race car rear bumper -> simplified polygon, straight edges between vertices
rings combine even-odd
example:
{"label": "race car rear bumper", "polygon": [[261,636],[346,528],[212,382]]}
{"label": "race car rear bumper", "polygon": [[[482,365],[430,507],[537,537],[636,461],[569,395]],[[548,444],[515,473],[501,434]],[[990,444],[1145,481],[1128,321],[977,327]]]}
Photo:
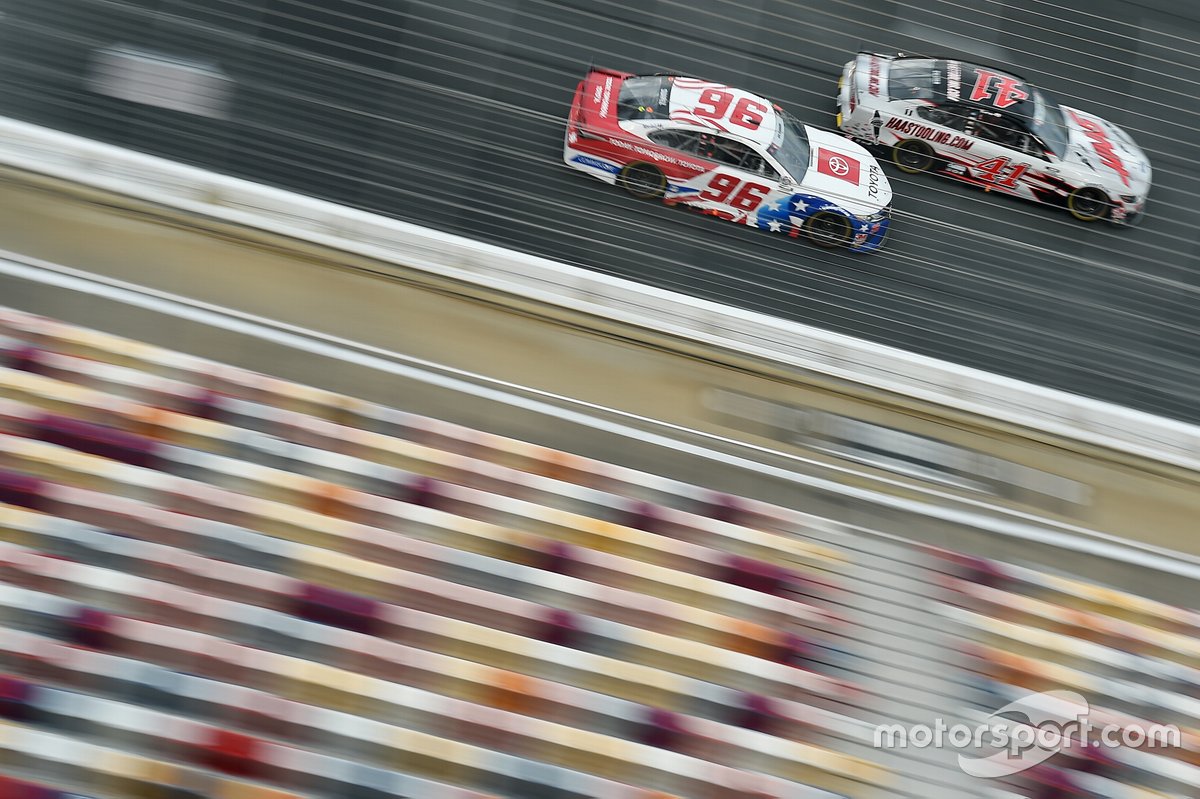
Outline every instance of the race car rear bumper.
{"label": "race car rear bumper", "polygon": [[835,119],[836,127],[840,130],[852,111],[850,104],[850,94],[853,89],[853,74],[855,63],[853,61],[846,64],[843,71],[838,80],[837,106]]}

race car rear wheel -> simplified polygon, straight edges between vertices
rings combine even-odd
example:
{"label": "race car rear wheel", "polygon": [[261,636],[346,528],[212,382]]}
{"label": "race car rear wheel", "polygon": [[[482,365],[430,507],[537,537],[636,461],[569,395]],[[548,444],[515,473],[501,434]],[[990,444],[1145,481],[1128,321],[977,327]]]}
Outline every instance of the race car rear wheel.
{"label": "race car rear wheel", "polygon": [[805,223],[808,237],[813,244],[825,248],[832,248],[848,245],[853,234],[853,228],[849,219],[842,215],[828,211],[821,211],[812,215]]}
{"label": "race car rear wheel", "polygon": [[892,149],[892,160],[902,171],[912,174],[923,172],[932,168],[936,160],[932,147],[927,143],[918,139],[908,139],[896,143]]}
{"label": "race car rear wheel", "polygon": [[1067,208],[1073,216],[1080,221],[1091,222],[1107,217],[1111,208],[1109,199],[1101,190],[1090,187],[1084,187],[1073,190],[1068,196],[1067,201]]}
{"label": "race car rear wheel", "polygon": [[622,168],[617,181],[629,194],[638,199],[651,200],[663,198],[667,187],[667,180],[665,174],[653,164],[642,162],[629,163]]}

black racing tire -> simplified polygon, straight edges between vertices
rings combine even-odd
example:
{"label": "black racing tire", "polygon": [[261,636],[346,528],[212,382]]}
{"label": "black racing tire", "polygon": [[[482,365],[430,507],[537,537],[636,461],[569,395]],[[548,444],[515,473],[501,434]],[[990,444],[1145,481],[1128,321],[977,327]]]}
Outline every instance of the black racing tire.
{"label": "black racing tire", "polygon": [[845,247],[849,246],[853,233],[853,227],[849,219],[844,215],[828,211],[820,211],[810,216],[805,222],[806,233],[810,241],[818,247],[827,248]]}
{"label": "black racing tire", "polygon": [[891,149],[891,157],[896,166],[903,171],[910,174],[917,174],[932,169],[937,161],[933,148],[926,142],[919,139],[908,139],[897,142]]}
{"label": "black racing tire", "polygon": [[1107,195],[1099,189],[1092,187],[1082,187],[1074,190],[1067,196],[1067,208],[1073,217],[1082,222],[1093,222],[1108,217],[1111,210],[1111,204]]}
{"label": "black racing tire", "polygon": [[667,179],[664,173],[655,165],[645,162],[633,162],[624,166],[618,175],[618,184],[633,197],[644,200],[658,200],[664,196],[667,188]]}

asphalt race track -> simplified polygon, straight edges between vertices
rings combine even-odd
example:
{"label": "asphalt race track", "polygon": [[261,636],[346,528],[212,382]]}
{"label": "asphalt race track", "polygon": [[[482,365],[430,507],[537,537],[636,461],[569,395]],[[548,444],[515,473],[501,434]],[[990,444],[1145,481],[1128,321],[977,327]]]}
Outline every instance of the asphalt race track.
{"label": "asphalt race track", "polygon": [[[809,2],[697,0],[429,0],[53,0],[0,4],[0,112],[328,198],[636,280],[750,308],[992,371],[1189,420],[1200,422],[1200,276],[1197,269],[1197,83],[1200,78],[1200,9],[1170,13],[1127,2],[1092,0],[1085,16],[1039,0],[922,0],[916,3],[852,0]],[[770,95],[809,122],[831,126],[836,74],[858,47],[974,56],[1010,65],[1069,104],[1092,110],[1126,128],[1151,156],[1156,175],[1148,219],[1139,229],[1120,231],[927,176],[906,178],[890,167],[898,215],[885,252],[865,256],[821,251],[805,244],[630,198],[561,165],[562,120],[575,84],[590,61],[628,71],[685,71]],[[203,117],[107,97],[92,90],[97,51],[118,46],[213,66],[231,79],[225,116]]]}

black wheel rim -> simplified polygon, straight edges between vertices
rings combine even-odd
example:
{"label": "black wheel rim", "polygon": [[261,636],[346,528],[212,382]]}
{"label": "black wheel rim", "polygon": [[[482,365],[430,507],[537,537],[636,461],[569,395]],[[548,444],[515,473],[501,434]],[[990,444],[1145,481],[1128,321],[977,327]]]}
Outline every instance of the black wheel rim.
{"label": "black wheel rim", "polygon": [[830,214],[821,214],[814,217],[809,224],[813,236],[823,243],[836,244],[845,241],[847,234],[847,227],[846,222],[843,218]]}
{"label": "black wheel rim", "polygon": [[1103,200],[1094,194],[1089,192],[1085,192],[1078,195],[1074,198],[1073,207],[1078,215],[1086,217],[1097,217],[1101,215],[1105,204]]}
{"label": "black wheel rim", "polygon": [[626,183],[631,193],[640,197],[647,197],[656,195],[662,188],[662,180],[659,172],[650,166],[639,165],[630,169],[626,177]]}
{"label": "black wheel rim", "polygon": [[909,146],[899,148],[899,160],[901,165],[916,170],[924,169],[927,165],[929,160],[928,154],[916,148]]}

